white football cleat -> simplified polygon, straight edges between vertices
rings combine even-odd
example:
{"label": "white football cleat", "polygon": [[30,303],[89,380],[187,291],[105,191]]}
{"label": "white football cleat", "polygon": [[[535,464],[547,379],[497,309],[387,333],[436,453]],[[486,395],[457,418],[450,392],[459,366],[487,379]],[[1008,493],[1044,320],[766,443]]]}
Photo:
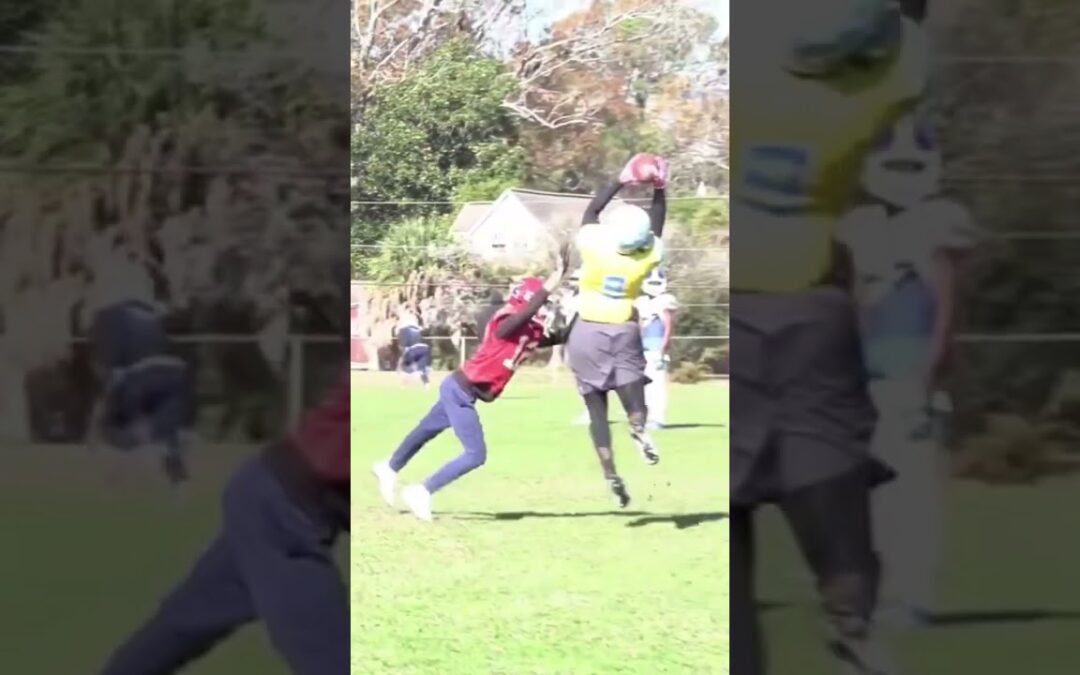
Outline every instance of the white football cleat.
{"label": "white football cleat", "polygon": [[588,426],[591,422],[590,417],[588,411],[584,411],[579,417],[574,420],[573,424],[577,426]]}
{"label": "white football cleat", "polygon": [[402,494],[402,499],[411,512],[419,519],[426,522],[430,522],[434,519],[431,508],[432,504],[432,496],[423,485],[411,485],[403,489]]}
{"label": "white football cleat", "polygon": [[392,507],[395,505],[395,495],[397,483],[397,475],[385,460],[373,464],[372,470],[378,481],[380,494],[386,503]]}

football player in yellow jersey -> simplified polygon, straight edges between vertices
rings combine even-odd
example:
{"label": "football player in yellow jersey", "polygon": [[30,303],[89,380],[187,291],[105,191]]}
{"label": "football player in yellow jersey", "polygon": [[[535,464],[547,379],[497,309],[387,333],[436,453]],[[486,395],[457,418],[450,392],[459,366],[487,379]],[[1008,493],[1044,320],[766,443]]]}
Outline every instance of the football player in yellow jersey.
{"label": "football player in yellow jersey", "polygon": [[[734,23],[732,53],[743,53],[741,74],[749,84],[736,86],[732,98],[732,157],[731,476],[732,675],[757,675],[765,671],[754,598],[753,513],[760,504],[778,504],[815,575],[830,625],[829,648],[849,673],[881,675],[895,673],[872,625],[879,582],[879,564],[871,538],[870,487],[891,477],[891,469],[870,459],[869,444],[877,418],[867,390],[849,281],[849,255],[834,239],[834,228],[857,198],[863,160],[879,134],[919,102],[924,87],[926,51],[920,26],[901,15],[898,5],[889,0],[760,0]],[[750,34],[755,42],[742,50],[738,36]]]}
{"label": "football player in yellow jersey", "polygon": [[[582,261],[576,307],[577,314],[568,336],[566,354],[589,415],[591,437],[606,480],[620,507],[626,507],[631,500],[625,484],[616,472],[608,416],[608,392],[615,391],[628,417],[631,436],[646,463],[654,465],[660,461],[656,447],[646,432],[647,410],[645,402],[646,364],[634,305],[645,279],[660,262],[663,256],[661,237],[666,216],[666,164],[661,158],[641,153],[631,159],[617,180],[598,191],[587,208],[576,241]],[[648,182],[654,184],[653,199],[649,211],[623,203],[601,216],[602,211],[626,184]]]}

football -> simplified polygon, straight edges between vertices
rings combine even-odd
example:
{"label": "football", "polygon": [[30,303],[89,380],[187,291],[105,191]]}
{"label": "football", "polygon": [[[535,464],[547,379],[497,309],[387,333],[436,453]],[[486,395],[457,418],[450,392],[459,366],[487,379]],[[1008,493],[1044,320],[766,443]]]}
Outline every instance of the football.
{"label": "football", "polygon": [[651,182],[659,175],[660,171],[661,160],[658,156],[647,153],[639,153],[632,158],[625,167],[620,177],[622,183],[642,183]]}

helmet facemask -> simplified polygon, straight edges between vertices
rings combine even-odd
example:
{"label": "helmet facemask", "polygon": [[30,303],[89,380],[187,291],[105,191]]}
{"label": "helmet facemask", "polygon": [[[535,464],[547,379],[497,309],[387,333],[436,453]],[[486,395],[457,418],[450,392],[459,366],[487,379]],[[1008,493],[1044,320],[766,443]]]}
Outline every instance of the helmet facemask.
{"label": "helmet facemask", "polygon": [[941,156],[930,126],[920,115],[910,115],[902,120],[881,139],[876,150],[867,157],[862,180],[863,187],[868,194],[896,208],[908,208],[936,194],[939,189],[943,170]]}

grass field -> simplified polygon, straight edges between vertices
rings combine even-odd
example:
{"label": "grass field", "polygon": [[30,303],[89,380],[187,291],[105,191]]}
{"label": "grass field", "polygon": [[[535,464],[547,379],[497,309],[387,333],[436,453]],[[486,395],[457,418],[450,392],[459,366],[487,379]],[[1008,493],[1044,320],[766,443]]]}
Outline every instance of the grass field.
{"label": "grass field", "polygon": [[[726,428],[701,426],[661,432],[664,463],[646,468],[623,441],[624,427],[616,426],[619,459],[636,501],[625,514],[612,508],[583,430],[567,424],[579,411],[571,387],[516,381],[506,400],[483,408],[491,447],[489,465],[447,490],[436,505],[444,518],[428,527],[380,503],[366,470],[370,460],[388,453],[433,399],[434,391],[404,390],[392,381],[358,381],[355,402],[355,508],[351,558],[356,675],[503,675],[622,673],[724,673],[727,653],[727,522],[712,519],[726,509]],[[185,572],[218,527],[220,490],[232,468],[255,450],[251,447],[199,446],[190,500],[180,506],[156,485],[115,484],[100,461],[76,446],[0,447],[0,529],[7,543],[0,559],[0,625],[5,673],[91,674]],[[1024,489],[954,482],[951,489],[940,623],[897,638],[901,658],[911,674],[1072,675],[1080,672],[1075,637],[1080,629],[1080,535],[1080,478],[1069,476]],[[822,650],[815,596],[786,533],[773,513],[762,513],[760,597],[770,605],[764,616],[774,675],[832,675],[836,672]],[[287,675],[258,626],[245,629],[183,675]],[[710,400],[725,408],[726,391],[721,385],[674,388],[673,423],[722,424]],[[439,440],[406,471],[407,480],[419,479],[457,450],[450,436]],[[348,538],[339,551],[344,567]]]}
{"label": "grass field", "polygon": [[[479,407],[489,447],[488,464],[437,495],[435,524],[424,524],[383,504],[367,471],[374,459],[386,457],[434,401],[437,391],[401,387],[396,380],[358,374],[354,387],[354,460],[352,572],[354,650],[353,673],[388,675],[721,675],[727,673],[727,479],[726,386],[715,384],[672,387],[671,423],[679,427],[657,433],[664,460],[656,467],[646,467],[631,446],[624,423],[613,427],[618,464],[634,499],[626,511],[617,510],[608,494],[585,429],[569,424],[582,410],[571,382],[554,383],[524,372],[499,402]],[[433,441],[402,474],[405,482],[419,481],[461,450],[451,432]]]}
{"label": "grass field", "polygon": [[[0,529],[6,543],[0,562],[0,627],[4,672],[48,675],[64,673],[88,675],[98,672],[113,649],[152,612],[163,595],[182,577],[219,527],[219,495],[232,467],[255,451],[253,447],[200,447],[194,467],[195,478],[189,498],[181,505],[158,483],[117,483],[101,456],[89,456],[85,448],[68,446],[39,446],[28,448],[5,446],[0,461]],[[286,675],[288,671],[271,651],[261,627],[254,626],[242,630],[205,658],[184,671],[184,675]]]}
{"label": "grass field", "polygon": [[[952,483],[947,516],[946,563],[940,583],[940,606],[935,624],[892,637],[904,672],[919,675],[952,675],[959,672],[986,675],[1074,675],[1080,672],[1080,653],[1075,646],[1080,631],[1080,534],[1076,525],[1080,507],[1080,480],[1071,476],[1030,487],[993,487],[965,482]],[[824,654],[815,594],[787,533],[775,513],[764,512],[762,522],[760,599],[769,605],[764,623],[770,644],[768,650],[774,675],[835,675],[837,671]]]}

